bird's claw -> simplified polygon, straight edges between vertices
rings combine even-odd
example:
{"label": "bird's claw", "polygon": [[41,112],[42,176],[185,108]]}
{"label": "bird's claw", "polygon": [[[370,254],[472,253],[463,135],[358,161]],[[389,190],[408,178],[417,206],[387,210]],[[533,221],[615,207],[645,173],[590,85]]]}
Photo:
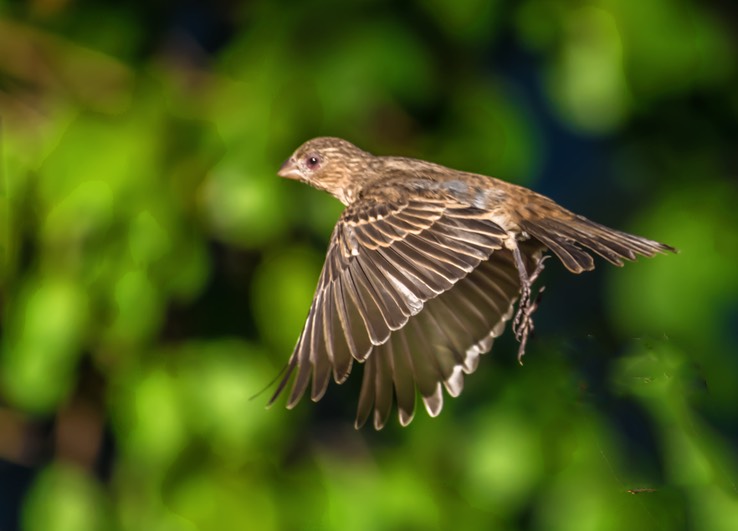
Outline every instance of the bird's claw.
{"label": "bird's claw", "polygon": [[531,303],[530,294],[530,289],[524,303],[522,298],[517,311],[515,319],[513,323],[513,331],[519,344],[517,360],[522,365],[522,359],[525,353],[525,349],[528,338],[534,333],[534,322],[532,316],[535,311],[539,306],[545,286],[540,288],[534,300]]}
{"label": "bird's claw", "polygon": [[541,295],[545,287],[540,288],[534,300],[531,299],[531,287],[544,268],[544,261],[549,256],[544,256],[537,262],[536,267],[529,277],[525,272],[524,268],[519,271],[521,278],[521,292],[518,306],[518,310],[513,321],[512,328],[516,338],[519,343],[518,355],[517,357],[518,361],[522,366],[522,359],[525,353],[525,349],[528,338],[532,335],[534,328],[534,324],[532,316],[539,304],[541,299]]}

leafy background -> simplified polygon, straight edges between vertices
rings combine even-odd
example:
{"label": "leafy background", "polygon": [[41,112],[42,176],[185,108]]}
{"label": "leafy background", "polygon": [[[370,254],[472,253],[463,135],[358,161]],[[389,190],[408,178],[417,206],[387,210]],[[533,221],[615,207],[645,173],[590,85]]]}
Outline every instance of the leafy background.
{"label": "leafy background", "polygon": [[[738,150],[738,11],[731,1],[663,0],[485,0],[253,2],[96,2],[89,0],[0,1],[0,529],[78,530],[113,529],[356,529],[733,530],[738,528],[738,273]],[[275,177],[277,167],[302,140],[325,134],[345,137],[375,153],[415,156],[525,184],[600,222],[670,243],[682,252],[616,268],[605,264],[577,278],[551,262],[542,280],[548,286],[524,367],[516,365],[514,341],[505,336],[437,420],[421,412],[407,430],[394,423],[380,433],[352,428],[360,370],[343,387],[332,386],[322,403],[264,409],[268,393],[251,400],[281,369],[302,326],[339,204],[325,194]]]}

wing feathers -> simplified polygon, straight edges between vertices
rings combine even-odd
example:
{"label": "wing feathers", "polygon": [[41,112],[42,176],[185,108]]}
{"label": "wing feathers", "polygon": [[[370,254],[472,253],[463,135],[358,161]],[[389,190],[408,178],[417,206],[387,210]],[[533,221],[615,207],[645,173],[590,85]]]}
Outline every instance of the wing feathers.
{"label": "wing feathers", "polygon": [[[443,407],[442,385],[452,397],[463,390],[463,375],[475,371],[481,354],[489,350],[511,316],[520,281],[511,252],[504,248],[505,231],[473,211],[457,210],[441,212],[436,206],[425,209],[413,204],[394,216],[390,211],[380,217],[369,216],[350,227],[337,227],[316,297],[285,376],[273,398],[283,390],[292,371],[296,373],[287,406],[294,407],[312,382],[311,398],[318,401],[325,392],[332,372],[337,383],[346,380],[354,359],[364,362],[364,374],[356,421],[358,427],[372,416],[375,428],[381,429],[388,419],[394,395],[401,425],[408,425],[415,413],[415,396],[418,392],[430,416],[436,416]],[[594,267],[594,260],[584,247],[614,264],[673,249],[663,244],[603,227],[578,216],[573,220],[546,219],[522,222],[522,229],[557,255],[568,269],[577,273]],[[536,265],[532,255],[526,255],[530,267]]]}
{"label": "wing feathers", "polygon": [[291,408],[295,406],[304,393],[310,380],[311,366],[309,358],[309,349],[307,345],[310,341],[311,319],[306,324],[305,331],[300,338],[296,349],[297,369],[297,374],[294,381],[292,390],[289,397],[287,407]]}
{"label": "wing feathers", "polygon": [[591,221],[581,216],[574,216],[570,219],[546,218],[535,220],[527,220],[520,223],[523,229],[555,253],[570,271],[577,273],[594,268],[594,262],[591,256],[579,247],[586,247],[616,266],[623,266],[623,260],[635,260],[637,255],[650,256],[668,251],[675,252],[674,248],[658,242],[612,229]]}
{"label": "wing feathers", "polygon": [[405,334],[394,334],[388,344],[390,348],[386,351],[392,363],[394,376],[393,381],[397,400],[399,420],[402,426],[408,425],[414,416],[415,398],[415,389],[410,362],[410,358]]}
{"label": "wing feathers", "polygon": [[[373,415],[373,425],[379,429],[386,424],[394,397],[397,403],[400,423],[406,426],[415,414],[415,393],[419,392],[426,409],[434,417],[443,407],[442,385],[454,397],[463,389],[463,374],[474,370],[481,350],[478,345],[497,325],[513,297],[516,279],[508,250],[500,253],[501,277],[484,282],[474,270],[504,245],[505,232],[491,221],[481,219],[478,209],[452,208],[438,204],[410,203],[398,208],[356,213],[348,209],[336,227],[314,302],[284,378],[272,400],[282,391],[292,372],[296,374],[287,404],[293,408],[312,382],[311,399],[318,400],[324,395],[332,372],[335,381],[341,383],[348,377],[354,359],[364,363],[364,374],[355,424],[362,425]],[[462,286],[460,290],[449,290],[454,285]]]}
{"label": "wing feathers", "polygon": [[[353,358],[360,360],[364,359],[369,353],[371,349],[371,342],[362,318],[356,305],[353,287],[353,282],[344,277],[341,282],[334,283],[334,302],[344,334],[344,335]],[[349,275],[344,271],[341,276],[346,277]]]}
{"label": "wing feathers", "polygon": [[313,376],[311,398],[314,401],[318,401],[324,394],[327,388],[332,370],[332,365],[331,360],[327,353],[326,343],[324,339],[323,315],[325,307],[322,303],[316,306],[316,312],[310,320],[311,331],[310,342],[310,352],[309,356],[311,364],[313,368]]}
{"label": "wing feathers", "polygon": [[336,302],[337,293],[337,286],[330,286],[325,290],[324,329],[324,336],[326,343],[326,347],[327,354],[332,361],[333,366],[334,380],[338,383],[343,383],[348,376],[353,362],[352,348],[349,343],[345,335],[338,308],[341,302]]}
{"label": "wing feathers", "polygon": [[[385,425],[387,419],[390,381],[397,395],[399,420],[402,425],[409,423],[415,412],[415,394],[418,393],[429,415],[436,416],[443,407],[443,386],[451,396],[457,396],[463,388],[463,374],[472,373],[476,369],[479,357],[491,347],[493,339],[501,334],[505,323],[512,315],[513,304],[518,292],[518,279],[510,251],[498,251],[469,275],[457,283],[454,288],[426,302],[421,312],[411,317],[406,325],[392,334],[389,341],[375,348],[365,364],[362,392],[356,423],[360,425],[370,416],[368,409],[374,407],[374,426],[379,429]],[[381,372],[376,368],[384,364],[390,369]]]}

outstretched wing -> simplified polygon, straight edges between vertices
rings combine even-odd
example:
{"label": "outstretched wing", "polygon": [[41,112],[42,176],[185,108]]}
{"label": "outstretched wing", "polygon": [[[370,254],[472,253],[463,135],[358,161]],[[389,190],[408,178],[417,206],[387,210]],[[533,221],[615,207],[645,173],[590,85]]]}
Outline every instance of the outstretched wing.
{"label": "outstretched wing", "polygon": [[[332,374],[335,381],[341,384],[349,376],[353,360],[363,361],[375,358],[376,351],[383,354],[366,367],[364,382],[371,378],[374,388],[389,389],[389,407],[392,401],[391,391],[394,386],[399,400],[402,392],[406,421],[413,417],[408,396],[418,387],[424,397],[429,393],[436,396],[442,382],[457,395],[460,367],[472,371],[468,351],[475,343],[483,342],[500,318],[486,328],[482,337],[455,329],[448,319],[463,320],[464,302],[459,310],[457,301],[441,300],[417,322],[407,322],[422,312],[427,302],[438,297],[467,276],[495,251],[502,249],[507,235],[483,210],[442,200],[424,198],[376,202],[361,201],[346,208],[333,233],[326,260],[304,328],[288,364],[287,371],[271,399],[270,405],[286,387],[293,373],[295,377],[287,405],[291,408],[299,401],[312,381],[311,397],[315,402],[323,396]],[[515,273],[501,296],[492,296],[502,315],[506,313],[518,288]],[[465,300],[488,297],[495,287],[483,286],[481,279],[473,282],[457,296]],[[383,392],[377,396],[377,407],[386,408],[387,394]],[[366,390],[362,395],[362,403],[370,403]],[[364,416],[367,406],[360,406],[359,414]],[[438,367],[437,371],[429,373],[427,367]],[[437,409],[425,403],[431,413]],[[443,338],[434,338],[433,334],[444,334]],[[407,332],[395,333],[407,326]],[[406,358],[411,350],[413,360]]]}

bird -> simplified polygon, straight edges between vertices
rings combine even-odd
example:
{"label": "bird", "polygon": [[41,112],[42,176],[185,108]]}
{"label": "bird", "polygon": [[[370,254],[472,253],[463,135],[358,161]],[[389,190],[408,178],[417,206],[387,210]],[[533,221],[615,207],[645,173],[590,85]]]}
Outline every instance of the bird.
{"label": "bird", "polygon": [[533,190],[488,176],[452,169],[432,162],[397,156],[376,156],[338,137],[317,137],[300,145],[276,172],[280,177],[296,180],[333,195],[345,206],[332,233],[324,264],[305,324],[268,406],[273,404],[293,380],[286,407],[294,408],[310,387],[310,397],[315,403],[323,397],[332,378],[338,385],[346,382],[355,364],[364,365],[355,421],[357,430],[371,418],[376,431],[386,426],[396,402],[399,422],[404,427],[414,419],[418,395],[431,418],[437,416],[443,407],[444,393],[456,398],[463,390],[464,376],[475,372],[482,354],[487,353],[510,319],[518,345],[518,362],[522,362],[542,288],[533,296],[532,285],[542,272],[546,259],[553,255],[575,275],[595,268],[592,252],[618,267],[641,256],[651,257],[659,253],[676,252],[675,247],[603,226],[568,210]]}

